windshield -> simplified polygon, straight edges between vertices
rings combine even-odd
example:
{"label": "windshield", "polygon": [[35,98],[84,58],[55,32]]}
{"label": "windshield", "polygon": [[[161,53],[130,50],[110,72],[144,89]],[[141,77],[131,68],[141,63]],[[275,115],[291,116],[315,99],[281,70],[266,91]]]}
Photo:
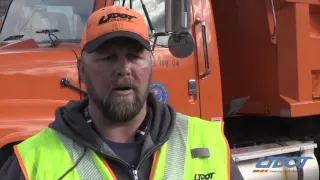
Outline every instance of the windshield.
{"label": "windshield", "polygon": [[[152,24],[155,31],[156,32],[165,32],[165,0],[142,0],[145,5],[149,15]],[[132,9],[142,14],[147,24],[148,25],[146,16],[142,8],[141,1],[139,0],[132,0]],[[169,36],[159,36],[157,40],[157,45],[163,46],[167,46]],[[122,5],[124,1],[124,0],[115,0],[113,5]],[[125,0],[124,6],[129,8],[130,6],[130,0]],[[153,44],[153,39],[151,39],[151,44]],[[149,34],[151,34],[150,28],[149,30]]]}
{"label": "windshield", "polygon": [[49,38],[47,34],[36,33],[36,31],[44,29],[56,29],[60,31],[54,33],[58,38],[60,40],[72,41],[77,40],[81,40],[83,30],[86,22],[90,14],[93,12],[95,0],[13,0],[11,4],[0,34],[0,42],[11,36],[23,35],[21,39],[33,38],[37,43],[45,42],[49,42]]}

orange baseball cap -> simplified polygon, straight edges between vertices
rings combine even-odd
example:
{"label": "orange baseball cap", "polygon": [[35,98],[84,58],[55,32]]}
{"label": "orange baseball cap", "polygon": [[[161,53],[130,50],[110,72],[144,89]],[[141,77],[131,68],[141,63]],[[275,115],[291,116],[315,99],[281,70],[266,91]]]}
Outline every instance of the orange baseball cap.
{"label": "orange baseball cap", "polygon": [[144,19],[141,14],[131,9],[120,6],[109,6],[100,9],[91,14],[88,19],[86,26],[84,30],[82,39],[81,46],[82,51],[89,53],[93,52],[96,48],[108,40],[118,37],[126,37],[134,39],[141,43],[147,50],[151,51],[151,46],[149,41],[149,37],[148,28]]}

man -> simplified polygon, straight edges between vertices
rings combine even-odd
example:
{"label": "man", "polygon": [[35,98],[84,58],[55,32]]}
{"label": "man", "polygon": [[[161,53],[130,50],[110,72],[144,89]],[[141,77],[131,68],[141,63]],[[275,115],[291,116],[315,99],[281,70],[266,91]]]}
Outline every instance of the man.
{"label": "man", "polygon": [[79,67],[80,75],[87,87],[88,97],[81,101],[71,101],[66,106],[57,108],[55,121],[40,133],[28,139],[14,147],[15,153],[3,167],[0,177],[7,177],[2,179],[115,179],[121,180],[126,179],[144,180],[151,179],[164,179],[173,180],[188,179],[195,180],[200,179],[237,180],[242,179],[241,174],[230,157],[228,145],[221,130],[221,122],[212,122],[176,113],[172,107],[157,100],[153,94],[148,91],[152,78],[152,55],[149,42],[147,27],[143,18],[140,14],[132,10],[117,6],[110,6],[97,11],[89,17],[83,36],[83,47],[82,56],[79,60]]}

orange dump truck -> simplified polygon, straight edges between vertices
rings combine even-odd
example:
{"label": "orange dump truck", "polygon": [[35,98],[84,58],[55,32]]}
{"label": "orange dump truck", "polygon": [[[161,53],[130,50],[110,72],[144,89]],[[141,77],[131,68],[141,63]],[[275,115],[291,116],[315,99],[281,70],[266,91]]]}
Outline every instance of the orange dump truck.
{"label": "orange dump truck", "polygon": [[[229,141],[232,155],[245,179],[250,180],[260,180],[297,179],[312,180],[319,179],[319,154],[317,148],[320,136],[320,1],[316,0],[190,0],[135,0],[129,1],[97,0],[12,0],[4,20],[0,33],[0,159],[0,167],[12,153],[12,146],[33,135],[53,121],[55,108],[64,104],[71,100],[79,100],[85,96],[85,88],[78,77],[77,60],[80,54],[80,42],[83,29],[89,15],[94,11],[105,6],[124,5],[140,12],[145,16],[150,28],[150,34],[155,54],[152,90],[160,100],[169,103],[179,112],[213,121],[225,121],[225,134]],[[270,162],[285,162],[275,167]],[[263,157],[274,157],[273,161]]]}

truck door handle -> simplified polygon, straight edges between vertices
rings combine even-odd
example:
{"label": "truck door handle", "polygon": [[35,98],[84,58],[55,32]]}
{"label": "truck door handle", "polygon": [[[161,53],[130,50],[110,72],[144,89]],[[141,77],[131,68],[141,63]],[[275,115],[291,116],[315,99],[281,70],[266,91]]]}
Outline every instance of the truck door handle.
{"label": "truck door handle", "polygon": [[205,66],[205,71],[204,73],[200,75],[200,79],[203,79],[210,74],[209,60],[208,56],[208,52],[206,36],[206,23],[199,18],[197,18],[196,21],[197,24],[201,23],[202,31],[203,46],[204,50]]}

